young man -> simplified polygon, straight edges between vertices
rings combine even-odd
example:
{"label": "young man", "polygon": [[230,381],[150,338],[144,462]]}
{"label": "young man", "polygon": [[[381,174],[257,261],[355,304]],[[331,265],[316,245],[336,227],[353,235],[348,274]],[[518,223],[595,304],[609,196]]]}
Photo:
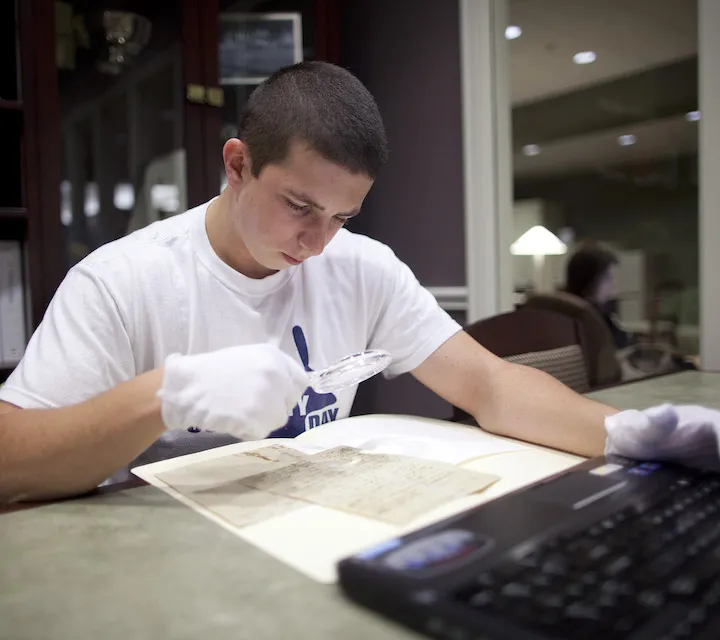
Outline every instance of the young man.
{"label": "young man", "polygon": [[[259,439],[272,432],[290,437],[320,422],[347,417],[356,390],[321,395],[307,388],[307,370],[323,367],[344,356],[368,348],[386,348],[393,356],[390,374],[409,372],[442,397],[472,414],[489,431],[588,455],[602,454],[606,444],[605,419],[613,410],[582,398],[540,371],[504,363],[465,335],[386,246],[341,229],[357,213],[388,153],[384,128],[374,100],[356,77],[337,67],[316,61],[281,70],[252,93],[238,139],[229,140],[222,149],[229,187],[211,202],[102,247],[70,270],[28,346],[26,356],[0,391],[0,500],[7,501],[72,495],[87,491],[137,460],[150,460],[242,439]],[[622,433],[646,433],[648,418],[640,413]]]}

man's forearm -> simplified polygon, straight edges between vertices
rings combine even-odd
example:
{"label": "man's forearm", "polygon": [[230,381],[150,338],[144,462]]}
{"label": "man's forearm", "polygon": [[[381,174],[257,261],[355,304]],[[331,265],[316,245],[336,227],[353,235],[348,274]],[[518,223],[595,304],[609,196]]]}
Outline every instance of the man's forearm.
{"label": "man's forearm", "polygon": [[157,392],[162,382],[162,370],[158,369],[141,375],[85,402],[65,408],[12,410],[0,414],[0,503],[77,495],[92,489],[116,471],[126,465],[155,441],[164,429]]}
{"label": "man's forearm", "polygon": [[586,456],[603,455],[606,436],[604,421],[606,416],[616,413],[615,409],[585,398],[577,394],[544,372],[524,366],[506,364],[499,367],[485,387],[485,397],[479,398],[474,416],[482,427],[491,432]]}

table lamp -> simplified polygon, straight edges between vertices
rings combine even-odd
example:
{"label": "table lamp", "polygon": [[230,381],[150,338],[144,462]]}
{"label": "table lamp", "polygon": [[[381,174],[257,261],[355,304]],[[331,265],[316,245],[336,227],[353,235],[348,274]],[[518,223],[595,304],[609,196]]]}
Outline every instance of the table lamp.
{"label": "table lamp", "polygon": [[510,250],[513,255],[529,255],[533,257],[533,278],[535,291],[541,291],[543,287],[543,280],[545,256],[550,255],[564,255],[567,251],[567,245],[545,227],[537,224],[523,234],[511,245]]}

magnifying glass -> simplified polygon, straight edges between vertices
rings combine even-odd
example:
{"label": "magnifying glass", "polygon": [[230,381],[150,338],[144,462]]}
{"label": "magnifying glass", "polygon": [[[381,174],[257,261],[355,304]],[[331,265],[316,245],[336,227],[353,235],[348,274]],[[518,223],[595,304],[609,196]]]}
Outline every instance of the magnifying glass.
{"label": "magnifying glass", "polygon": [[365,351],[345,357],[321,370],[308,373],[309,384],[317,393],[329,393],[353,386],[370,378],[384,370],[391,363],[392,357],[388,352],[378,349]]}

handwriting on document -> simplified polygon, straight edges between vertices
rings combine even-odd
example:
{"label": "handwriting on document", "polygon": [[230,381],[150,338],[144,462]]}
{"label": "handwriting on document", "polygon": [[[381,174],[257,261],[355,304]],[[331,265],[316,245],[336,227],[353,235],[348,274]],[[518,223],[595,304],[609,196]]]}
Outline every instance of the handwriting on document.
{"label": "handwriting on document", "polygon": [[239,483],[253,489],[385,521],[394,524],[403,524],[458,497],[481,490],[498,480],[497,476],[461,469],[446,463],[389,454],[368,454],[349,447],[338,447],[302,459],[279,468],[272,468],[257,475],[243,477]]}
{"label": "handwriting on document", "polygon": [[268,469],[277,469],[304,459],[307,455],[295,449],[276,445],[266,447],[191,464],[180,468],[159,473],[158,478],[177,491],[223,518],[236,527],[244,527],[271,519],[305,507],[306,503],[284,496],[256,490],[240,483],[244,477],[253,476]]}

